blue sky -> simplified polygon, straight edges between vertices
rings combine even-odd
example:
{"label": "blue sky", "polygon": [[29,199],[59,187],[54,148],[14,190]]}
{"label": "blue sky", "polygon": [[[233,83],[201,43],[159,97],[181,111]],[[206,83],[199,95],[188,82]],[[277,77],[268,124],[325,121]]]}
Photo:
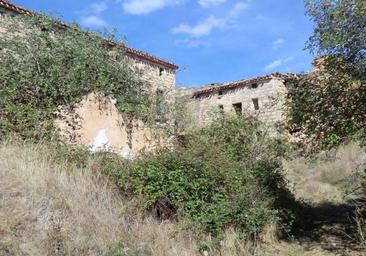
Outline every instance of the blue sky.
{"label": "blue sky", "polygon": [[177,76],[177,86],[198,86],[210,83],[232,81],[266,74],[274,72],[307,72],[311,67],[311,61],[313,57],[308,52],[303,50],[305,43],[312,31],[312,24],[305,15],[303,0],[77,0],[64,0],[60,1],[48,0],[12,0],[12,2],[32,10],[48,13],[59,16],[66,22],[76,21],[84,27],[93,30],[111,29],[116,28],[121,35],[126,36],[127,45],[171,61],[180,66]]}

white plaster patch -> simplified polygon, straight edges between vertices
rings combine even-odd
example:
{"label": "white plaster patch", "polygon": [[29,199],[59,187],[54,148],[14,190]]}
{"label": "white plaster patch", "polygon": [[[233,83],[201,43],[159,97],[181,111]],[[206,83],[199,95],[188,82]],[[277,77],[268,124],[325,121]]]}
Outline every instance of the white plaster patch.
{"label": "white plaster patch", "polygon": [[97,135],[94,139],[89,145],[89,147],[92,152],[105,151],[109,151],[111,148],[111,144],[107,136],[107,129],[103,129],[99,131]]}

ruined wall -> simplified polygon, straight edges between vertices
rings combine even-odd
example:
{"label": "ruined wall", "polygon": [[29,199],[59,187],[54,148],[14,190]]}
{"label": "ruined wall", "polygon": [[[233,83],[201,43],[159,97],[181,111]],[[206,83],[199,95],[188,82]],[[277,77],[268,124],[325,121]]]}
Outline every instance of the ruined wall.
{"label": "ruined wall", "polygon": [[152,93],[156,93],[158,89],[165,92],[174,90],[176,82],[176,71],[171,69],[160,66],[134,59],[129,58],[133,65],[141,71],[142,75],[142,79],[150,84],[150,88]]}
{"label": "ruined wall", "polygon": [[[151,151],[164,142],[155,136],[160,131],[148,129],[141,120],[125,120],[115,107],[115,101],[108,97],[92,93],[85,96],[81,102],[73,106],[60,106],[60,111],[56,115],[56,124],[59,128],[64,142],[80,145],[84,145],[88,147],[93,151],[107,150],[115,152],[127,158],[133,157],[144,151]],[[146,83],[146,87],[150,89],[152,97],[155,97],[158,90],[164,91],[164,95],[175,90],[175,70],[164,67],[132,58],[128,58],[132,65],[141,71],[141,77]],[[0,36],[10,36],[1,24],[4,24],[9,17],[16,14],[7,10],[0,8]]]}
{"label": "ruined wall", "polygon": [[57,114],[56,123],[60,130],[62,137],[69,143],[88,146],[93,151],[101,151],[105,150],[117,153],[127,158],[131,158],[144,151],[150,151],[160,144],[159,139],[155,137],[151,129],[145,126],[142,121],[134,120],[127,120],[120,114],[115,106],[115,102],[112,98],[92,93],[83,98],[81,102],[73,106],[61,107]]}
{"label": "ruined wall", "polygon": [[[279,78],[274,77],[256,84],[257,88],[252,88],[251,85],[241,86],[225,90],[206,93],[190,99],[188,103],[188,107],[192,114],[195,123],[201,125],[207,124],[210,120],[210,114],[214,109],[219,110],[220,105],[224,112],[235,113],[235,109],[233,105],[234,104],[242,103],[242,111],[249,111],[258,115],[259,118],[267,122],[273,123],[279,121],[283,121],[285,117],[283,111],[283,106],[287,91],[283,81]],[[255,110],[253,99],[258,99],[258,105],[259,109]],[[191,89],[191,93],[195,91]]]}

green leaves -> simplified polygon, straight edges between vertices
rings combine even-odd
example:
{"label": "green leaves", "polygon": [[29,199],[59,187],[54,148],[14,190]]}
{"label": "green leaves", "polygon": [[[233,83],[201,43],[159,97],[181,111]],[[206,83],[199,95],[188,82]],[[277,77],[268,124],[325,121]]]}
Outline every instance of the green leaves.
{"label": "green leaves", "polygon": [[230,118],[220,115],[211,125],[194,131],[187,135],[188,143],[175,149],[166,149],[156,155],[148,156],[131,163],[129,168],[122,170],[122,187],[133,188],[134,195],[143,200],[144,208],[156,212],[170,211],[172,216],[189,218],[201,232],[207,232],[217,236],[226,228],[230,226],[248,236],[252,235],[260,231],[265,225],[277,220],[276,217],[282,207],[279,203],[283,198],[284,193],[289,194],[286,188],[278,157],[282,155],[284,146],[276,139],[270,138],[264,131],[260,130],[261,123],[252,116]]}
{"label": "green leaves", "polygon": [[317,54],[335,55],[345,60],[355,69],[364,74],[364,78],[365,80],[366,64],[366,42],[365,38],[366,32],[366,2],[363,0],[306,0],[307,13],[314,22],[315,26],[314,32],[307,45],[308,49]]}
{"label": "green leaves", "polygon": [[[82,31],[78,28],[59,28],[55,21],[45,16],[38,16],[32,17],[18,16],[2,18],[2,28],[6,29],[8,37],[0,37],[0,57],[1,61],[0,72],[0,134],[6,134],[15,132],[23,138],[41,138],[46,139],[54,136],[56,129],[50,124],[53,112],[60,106],[75,103],[83,96],[91,92],[100,92],[115,97],[117,101],[117,106],[120,111],[130,116],[140,117],[146,114],[151,101],[146,93],[148,85],[142,82],[130,64],[125,59],[117,62],[111,57],[110,50],[103,46],[100,37],[96,34]],[[124,53],[114,49],[118,54],[123,55]]]}
{"label": "green leaves", "polygon": [[304,76],[298,85],[288,87],[290,96],[289,107],[289,123],[292,128],[303,132],[316,148],[330,148],[358,134],[365,133],[366,121],[366,22],[366,1],[362,0],[306,0],[307,13],[315,24],[314,32],[306,45],[313,53],[322,55],[316,60],[316,70]]}

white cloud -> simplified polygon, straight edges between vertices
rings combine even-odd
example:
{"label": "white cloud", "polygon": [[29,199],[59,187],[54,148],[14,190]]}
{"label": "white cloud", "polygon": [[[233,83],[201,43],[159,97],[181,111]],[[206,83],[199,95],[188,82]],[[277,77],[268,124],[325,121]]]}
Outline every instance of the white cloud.
{"label": "white cloud", "polygon": [[186,24],[182,24],[172,29],[173,33],[177,34],[179,33],[186,34],[192,37],[199,37],[207,35],[209,35],[214,28],[220,28],[224,27],[226,23],[226,19],[217,18],[213,16],[210,16],[204,20],[193,26],[191,26]]}
{"label": "white cloud", "polygon": [[205,19],[200,21],[195,25],[189,25],[184,23],[177,26],[172,29],[173,34],[185,34],[196,38],[209,35],[213,30],[219,28],[223,28],[227,25],[234,21],[244,10],[248,8],[248,4],[244,2],[237,2],[228,13],[225,17],[221,18],[216,17],[212,15]]}
{"label": "white cloud", "polygon": [[265,72],[266,71],[269,71],[274,69],[282,65],[283,64],[283,60],[281,59],[277,59],[279,60],[276,60],[264,67]]}
{"label": "white cloud", "polygon": [[244,2],[237,2],[231,10],[229,14],[230,17],[234,18],[238,16],[245,10],[249,7],[249,4]]}
{"label": "white cloud", "polygon": [[282,38],[280,38],[272,42],[272,47],[273,49],[277,49],[282,46],[285,42],[286,41]]}
{"label": "white cloud", "polygon": [[167,6],[176,4],[180,2],[179,0],[127,0],[122,5],[125,12],[136,15],[141,15],[150,13],[158,10],[163,8]]}
{"label": "white cloud", "polygon": [[284,59],[278,59],[269,64],[264,67],[264,71],[271,71],[284,65],[293,60],[294,60],[294,57],[292,56],[289,57]]}
{"label": "white cloud", "polygon": [[99,14],[103,12],[108,9],[108,7],[106,3],[105,2],[101,2],[99,3],[94,3],[90,5],[88,9],[89,9],[90,12],[95,14]]}
{"label": "white cloud", "polygon": [[91,15],[91,16],[82,17],[81,20],[81,25],[92,28],[90,27],[96,28],[105,27],[107,26],[107,22],[101,18],[96,16]]}
{"label": "white cloud", "polygon": [[175,43],[179,45],[183,45],[190,48],[194,48],[204,46],[209,46],[210,44],[206,41],[199,40],[195,39],[188,38],[180,40],[175,40]]}
{"label": "white cloud", "polygon": [[227,1],[225,0],[198,0],[198,3],[203,7],[208,7],[222,4],[223,3]]}

